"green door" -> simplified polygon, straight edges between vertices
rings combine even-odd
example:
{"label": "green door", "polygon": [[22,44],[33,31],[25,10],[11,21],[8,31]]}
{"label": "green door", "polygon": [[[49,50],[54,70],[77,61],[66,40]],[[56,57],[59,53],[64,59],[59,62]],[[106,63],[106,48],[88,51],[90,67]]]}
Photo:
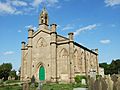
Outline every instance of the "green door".
{"label": "green door", "polygon": [[45,80],[45,70],[43,66],[41,66],[39,70],[39,80]]}

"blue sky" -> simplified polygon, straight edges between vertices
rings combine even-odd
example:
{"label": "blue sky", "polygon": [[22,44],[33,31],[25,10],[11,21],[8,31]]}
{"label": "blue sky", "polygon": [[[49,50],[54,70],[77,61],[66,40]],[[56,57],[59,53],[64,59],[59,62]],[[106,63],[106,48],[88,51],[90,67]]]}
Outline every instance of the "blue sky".
{"label": "blue sky", "polygon": [[116,59],[120,58],[120,6],[120,0],[68,0],[0,0],[0,51],[0,64],[4,63],[9,62],[13,64],[13,68],[17,70],[20,66],[21,62],[21,42],[23,41],[27,41],[28,29],[30,27],[34,28],[34,30],[36,30],[38,26],[38,18],[43,6],[46,6],[49,16],[49,24],[55,23],[58,25],[57,32],[62,35],[67,36],[69,32],[74,32],[74,40],[79,43],[91,49],[99,48],[99,62],[104,62],[111,63],[112,59]]}

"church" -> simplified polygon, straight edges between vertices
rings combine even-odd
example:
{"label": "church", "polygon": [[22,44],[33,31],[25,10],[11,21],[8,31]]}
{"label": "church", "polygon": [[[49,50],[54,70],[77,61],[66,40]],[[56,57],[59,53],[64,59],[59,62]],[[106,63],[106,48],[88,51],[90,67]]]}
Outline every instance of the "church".
{"label": "church", "polygon": [[74,82],[74,77],[77,75],[84,75],[88,76],[92,70],[98,74],[99,73],[98,56],[98,49],[91,50],[80,44],[74,41],[74,33],[71,32],[67,34],[69,38],[67,38],[58,34],[56,28],[57,30],[57,25],[55,24],[51,24],[49,29],[49,19],[47,10],[44,7],[41,12],[39,18],[39,22],[38,29],[39,30],[35,31],[31,28],[29,28],[28,33],[28,43],[22,42],[21,53],[22,51],[21,58],[21,75],[20,77],[21,81],[32,80],[30,79],[34,76],[36,81],[55,82],[63,82],[67,83]]}

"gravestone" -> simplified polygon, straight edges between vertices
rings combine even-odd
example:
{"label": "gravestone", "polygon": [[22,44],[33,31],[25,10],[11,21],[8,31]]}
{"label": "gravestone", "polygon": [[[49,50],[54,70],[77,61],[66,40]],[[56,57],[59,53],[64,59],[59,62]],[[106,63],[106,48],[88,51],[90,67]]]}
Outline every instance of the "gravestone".
{"label": "gravestone", "polygon": [[112,81],[110,76],[106,76],[105,79],[105,80],[108,86],[107,90],[113,90],[113,81]]}
{"label": "gravestone", "polygon": [[81,84],[86,85],[86,79],[82,79],[81,82]]}
{"label": "gravestone", "polygon": [[31,79],[31,83],[32,87],[35,87],[35,79],[34,74]]}
{"label": "gravestone", "polygon": [[41,80],[38,84],[37,90],[42,90],[43,82]]}
{"label": "gravestone", "polygon": [[8,80],[11,80],[11,76],[10,77],[9,75]]}
{"label": "gravestone", "polygon": [[116,83],[118,78],[115,74],[111,76],[111,78],[113,82],[113,90],[117,90],[116,87]]}
{"label": "gravestone", "polygon": [[25,81],[23,84],[23,89],[21,90],[30,90],[30,85],[28,81]]}
{"label": "gravestone", "polygon": [[88,86],[89,90],[93,90],[95,80],[93,79],[95,78],[90,77],[92,78],[89,78],[88,82]]}
{"label": "gravestone", "polygon": [[108,90],[108,85],[103,77],[102,79],[101,77],[101,83],[102,89],[100,90]]}
{"label": "gravestone", "polygon": [[98,86],[99,88],[99,82],[97,78],[93,86],[93,90],[99,90]]}
{"label": "gravestone", "polygon": [[120,90],[120,76],[117,80],[117,81],[115,85],[116,86],[116,90]]}

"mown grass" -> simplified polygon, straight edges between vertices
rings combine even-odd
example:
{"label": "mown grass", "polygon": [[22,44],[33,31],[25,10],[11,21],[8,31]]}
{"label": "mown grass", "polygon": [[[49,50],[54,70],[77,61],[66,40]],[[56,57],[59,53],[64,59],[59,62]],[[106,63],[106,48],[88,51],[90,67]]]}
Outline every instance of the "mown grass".
{"label": "mown grass", "polygon": [[7,84],[12,83],[17,83],[21,81],[19,80],[6,80],[8,81],[3,82]]}
{"label": "mown grass", "polygon": [[10,86],[0,86],[0,90],[22,90],[22,87],[17,85],[14,85]]}
{"label": "mown grass", "polygon": [[42,89],[45,90],[73,90],[73,88],[72,84],[44,84]]}
{"label": "mown grass", "polygon": [[[71,84],[62,84],[50,83],[46,83],[48,84],[43,84],[42,89],[43,90],[73,90],[73,88],[82,87],[83,88],[88,86],[86,85],[82,85],[81,83]],[[21,81],[4,81],[8,84],[7,85],[3,84],[0,85],[0,90],[22,90],[22,85],[16,84]],[[30,86],[30,90],[36,90],[38,86],[38,83],[33,84],[36,86],[32,87],[32,83]],[[11,83],[15,83],[12,85],[10,85]]]}

